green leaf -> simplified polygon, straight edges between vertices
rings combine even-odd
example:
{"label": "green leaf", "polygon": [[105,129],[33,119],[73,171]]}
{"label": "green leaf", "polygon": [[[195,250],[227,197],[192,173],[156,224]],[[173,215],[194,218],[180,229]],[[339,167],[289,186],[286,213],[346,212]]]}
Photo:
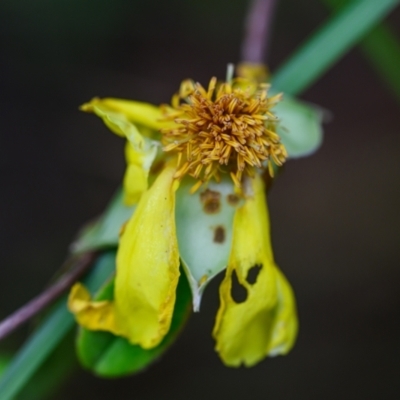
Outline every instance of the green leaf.
{"label": "green leaf", "polygon": [[0,377],[6,369],[11,359],[11,356],[7,354],[0,354]]}
{"label": "green leaf", "polygon": [[362,49],[368,57],[370,62],[392,91],[400,100],[400,44],[389,27],[383,25],[375,28],[361,43]]}
{"label": "green leaf", "polygon": [[29,400],[46,399],[53,395],[64,382],[69,378],[73,371],[78,365],[76,356],[70,348],[73,348],[74,338],[73,331],[70,330],[60,343],[55,350],[35,372],[33,376],[16,397],[16,400]]}
{"label": "green leaf", "polygon": [[[372,65],[391,90],[400,100],[400,44],[391,28],[385,24],[381,23],[370,31],[361,42],[361,47]],[[332,9],[337,11],[346,4],[349,0],[322,0],[322,2],[326,4]]]}
{"label": "green leaf", "polygon": [[272,78],[272,83],[275,90],[282,91],[294,95],[299,93],[307,88],[318,78],[338,59],[350,48],[366,34],[370,29],[387,15],[400,1],[400,0],[355,0],[346,6],[312,36],[304,45],[300,47],[282,67],[278,70]]}
{"label": "green leaf", "polygon": [[[107,332],[92,331],[80,327],[77,343],[77,348],[79,359],[83,365],[97,375],[105,377],[115,377],[135,373],[147,367],[165,352],[175,339],[186,321],[191,307],[191,293],[187,280],[184,275],[181,275],[178,285],[177,292],[177,296],[170,330],[163,340],[157,347],[150,349],[144,349],[138,345],[131,345],[126,339],[119,337]],[[113,297],[114,281],[112,280],[102,288],[96,296],[96,300],[111,300]]]}
{"label": "green leaf", "polygon": [[[6,400],[13,399],[57,346],[74,325],[74,321],[73,317],[66,308],[66,295],[58,301],[39,326],[12,360],[1,377],[0,382],[0,400]],[[110,251],[99,257],[91,271],[84,281],[87,287],[91,290],[95,290],[99,288],[110,275],[114,272],[115,262],[115,251]]]}
{"label": "green leaf", "polygon": [[310,154],[317,150],[322,142],[322,116],[323,112],[317,108],[298,101],[286,94],[282,101],[277,104],[274,108],[274,113],[278,116],[281,121],[277,127],[277,131],[287,151],[290,158],[302,157]]}
{"label": "green leaf", "polygon": [[116,247],[118,244],[121,227],[126,223],[134,212],[135,206],[126,206],[123,201],[124,192],[121,188],[114,196],[103,214],[99,217],[97,221],[86,226],[78,236],[78,238],[71,246],[71,252],[75,254],[108,247]]}
{"label": "green leaf", "polygon": [[193,307],[195,311],[199,310],[202,294],[208,282],[220,272],[225,269],[228,262],[232,239],[232,230],[234,214],[240,199],[235,194],[231,178],[224,176],[219,184],[214,182],[209,182],[206,189],[199,189],[195,194],[190,194],[190,188],[197,182],[191,178],[185,178],[181,183],[176,195],[176,226],[179,250],[182,264],[193,293]]}

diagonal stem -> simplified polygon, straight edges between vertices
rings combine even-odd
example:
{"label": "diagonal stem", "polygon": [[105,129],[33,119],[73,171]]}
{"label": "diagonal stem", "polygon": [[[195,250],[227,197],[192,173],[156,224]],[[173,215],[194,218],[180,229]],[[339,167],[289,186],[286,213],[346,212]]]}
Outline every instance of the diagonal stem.
{"label": "diagonal stem", "polygon": [[269,35],[271,30],[272,20],[277,0],[252,0],[245,23],[245,33],[241,51],[241,58],[243,62],[260,63],[264,63],[264,57],[268,49]]}
{"label": "diagonal stem", "polygon": [[88,252],[73,260],[67,260],[68,265],[72,261],[72,268],[59,279],[56,283],[49,287],[39,295],[23,306],[8,317],[0,322],[0,340],[2,340],[20,326],[36,315],[47,306],[51,304],[56,299],[75,282],[79,279],[92,263],[96,257],[96,253],[92,252]]}

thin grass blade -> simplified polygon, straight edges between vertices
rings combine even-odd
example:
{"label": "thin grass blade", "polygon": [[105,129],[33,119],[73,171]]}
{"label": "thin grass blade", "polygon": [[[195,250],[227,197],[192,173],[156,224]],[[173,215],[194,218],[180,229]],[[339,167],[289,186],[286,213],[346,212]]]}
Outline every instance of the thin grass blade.
{"label": "thin grass blade", "polygon": [[336,61],[350,48],[355,44],[364,36],[392,10],[395,6],[399,4],[400,0],[355,0],[344,7],[336,14],[324,25],[302,46],[293,55],[276,73],[272,78],[274,89],[295,95],[303,91],[317,79]]}

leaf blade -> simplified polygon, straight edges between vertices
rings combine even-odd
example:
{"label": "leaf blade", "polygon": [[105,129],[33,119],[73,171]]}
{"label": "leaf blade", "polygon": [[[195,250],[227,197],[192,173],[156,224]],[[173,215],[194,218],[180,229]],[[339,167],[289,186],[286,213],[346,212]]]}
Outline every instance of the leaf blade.
{"label": "leaf blade", "polygon": [[[181,330],[186,321],[191,305],[191,292],[186,277],[181,274],[177,290],[177,297],[170,329],[168,333],[160,344],[154,348],[145,350],[138,345],[132,345],[124,338],[115,336],[109,332],[90,331],[81,327],[77,341],[77,349],[79,358],[83,365],[94,373],[99,376],[108,378],[122,376],[135,373],[140,371],[148,366],[164,353],[170,346]],[[112,299],[113,291],[113,282],[109,282],[100,291],[96,297],[97,300],[108,300]]]}
{"label": "leaf blade", "polygon": [[344,7],[325,24],[292,55],[290,59],[276,72],[272,78],[272,82],[274,89],[294,95],[300,93],[308,87],[319,77],[339,58],[377,23],[381,20],[398,4],[400,0],[358,0],[352,2]]}
{"label": "leaf blade", "polygon": [[[389,89],[400,99],[400,44],[391,28],[386,23],[381,23],[371,30],[362,41],[360,45],[363,52],[372,66],[380,76],[382,80],[386,83]],[[341,9],[347,0],[323,0],[321,1],[331,9],[337,11]]]}

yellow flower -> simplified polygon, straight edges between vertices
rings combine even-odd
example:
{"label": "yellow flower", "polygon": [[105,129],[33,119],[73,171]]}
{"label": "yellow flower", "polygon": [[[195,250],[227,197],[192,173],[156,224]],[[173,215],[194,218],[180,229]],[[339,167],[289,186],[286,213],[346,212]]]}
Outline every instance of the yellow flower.
{"label": "yellow flower", "polygon": [[[157,346],[169,330],[175,302],[175,294],[181,263],[192,289],[194,310],[199,311],[201,297],[207,284],[217,274],[226,268],[225,277],[220,287],[220,304],[213,332],[217,352],[227,366],[252,366],[267,356],[286,354],[294,344],[297,332],[297,317],[294,297],[291,287],[275,263],[271,246],[269,221],[263,176],[267,170],[272,176],[275,165],[281,166],[288,155],[277,131],[281,123],[272,110],[281,99],[281,94],[269,95],[269,86],[242,77],[220,84],[213,77],[207,89],[191,81],[184,81],[178,94],[173,97],[171,105],[158,107],[138,102],[114,99],[94,99],[81,108],[99,116],[113,132],[127,139],[126,158],[128,163],[124,180],[125,202],[137,205],[134,214],[122,230],[118,249],[114,301],[93,301],[85,288],[79,283],[72,288],[69,299],[69,307],[79,324],[87,329],[109,331],[147,349]],[[235,288],[238,284],[245,293],[245,298],[235,299]]]}
{"label": "yellow flower", "polygon": [[[180,94],[174,97],[172,103],[173,109],[166,113],[169,119],[176,122],[176,127],[162,129],[163,139],[167,144],[163,150],[167,152],[172,151],[178,153],[178,165],[184,159],[175,176],[178,179],[187,174],[199,180],[193,191],[197,190],[201,184],[214,178],[219,182],[221,173],[229,173],[237,188],[241,189],[243,175],[254,177],[256,167],[263,168],[263,163],[271,159],[280,167],[288,155],[275,130],[276,118],[271,110],[281,97],[281,93],[269,98],[267,94],[268,86],[248,80],[237,80],[231,83],[223,83],[216,89],[216,78],[212,78],[207,91],[199,84],[195,84],[191,81],[184,81],[181,86]],[[267,163],[271,174],[273,174],[272,163]]]}

